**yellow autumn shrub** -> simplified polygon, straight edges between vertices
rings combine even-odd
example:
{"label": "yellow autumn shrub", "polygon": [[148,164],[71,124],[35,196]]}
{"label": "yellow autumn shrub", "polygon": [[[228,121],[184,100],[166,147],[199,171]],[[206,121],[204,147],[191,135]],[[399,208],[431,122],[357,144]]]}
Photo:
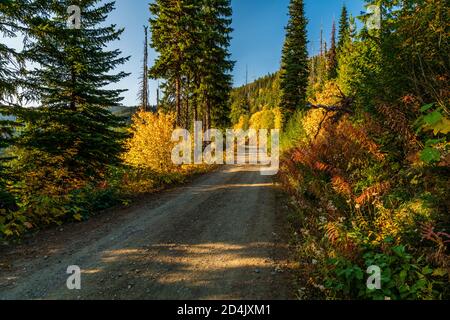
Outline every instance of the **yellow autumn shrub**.
{"label": "yellow autumn shrub", "polygon": [[239,121],[234,127],[235,130],[248,130],[249,126],[249,117],[246,115],[240,117]]}
{"label": "yellow autumn shrub", "polygon": [[156,114],[148,112],[139,112],[132,118],[132,125],[130,130],[132,135],[126,143],[127,152],[122,156],[125,163],[131,166],[144,169],[149,169],[157,173],[167,173],[172,171],[176,168],[171,159],[171,154],[175,144],[171,139],[172,133],[174,129],[175,117],[174,113],[164,113],[160,112]]}
{"label": "yellow autumn shrub", "polygon": [[282,113],[279,108],[271,109],[264,107],[263,110],[256,113],[252,115],[249,122],[250,128],[256,130],[265,129],[269,130],[274,129],[281,129],[283,120]]}
{"label": "yellow autumn shrub", "polygon": [[327,81],[324,85],[322,89],[319,91],[311,102],[314,104],[329,105],[327,106],[336,105],[340,100],[341,92],[340,92],[337,84],[333,81]]}
{"label": "yellow autumn shrub", "polygon": [[309,110],[305,117],[303,119],[302,124],[307,140],[312,140],[316,135],[318,131],[320,124],[323,120],[325,115],[325,111],[322,109],[311,109],[313,110]]}
{"label": "yellow autumn shrub", "polygon": [[280,129],[280,131],[283,127],[283,123],[284,119],[282,110],[280,109],[282,108],[276,108],[272,110],[272,111],[274,115],[274,129]]}

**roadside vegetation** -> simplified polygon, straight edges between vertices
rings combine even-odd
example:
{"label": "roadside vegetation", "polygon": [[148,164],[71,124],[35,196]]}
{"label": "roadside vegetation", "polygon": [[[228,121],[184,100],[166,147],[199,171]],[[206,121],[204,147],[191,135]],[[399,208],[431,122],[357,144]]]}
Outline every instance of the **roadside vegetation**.
{"label": "roadside vegetation", "polygon": [[[183,182],[193,175],[211,170],[212,166],[172,166],[171,155],[172,150],[171,133],[177,127],[189,129],[196,120],[204,120],[205,130],[215,126],[225,126],[228,121],[228,95],[231,88],[231,70],[233,63],[229,58],[231,4],[228,0],[186,1],[180,6],[174,6],[166,1],[156,1],[149,4],[151,38],[150,44],[160,55],[152,68],[148,68],[147,31],[145,27],[145,47],[139,99],[141,103],[137,108],[123,109],[121,93],[127,90],[110,87],[129,75],[117,70],[130,58],[122,56],[121,50],[108,50],[108,44],[119,40],[124,30],[108,23],[107,17],[115,8],[115,1],[103,3],[96,0],[78,1],[82,14],[80,27],[68,26],[67,16],[71,1],[34,0],[14,0],[0,3],[0,35],[6,38],[23,37],[23,48],[12,48],[0,43],[0,240],[20,239],[24,234],[67,222],[84,220],[106,208],[128,203],[140,195]],[[163,96],[157,102],[158,111],[148,103],[148,78],[161,79]]]}
{"label": "roadside vegetation", "polygon": [[[281,71],[232,92],[232,118],[239,127],[256,114],[281,107],[284,121],[282,140],[283,156],[279,180],[289,197],[290,219],[294,260],[298,263],[297,296],[301,299],[446,299],[450,298],[449,281],[450,207],[449,134],[450,130],[449,103],[449,16],[445,1],[382,1],[383,18],[380,29],[364,27],[371,16],[350,17],[344,5],[339,22],[332,23],[331,43],[322,42],[320,53],[305,61],[300,53],[307,49],[304,39],[306,20],[303,10],[303,1],[292,0],[290,10],[291,18],[288,27]],[[369,266],[379,266],[382,272],[381,290],[368,290],[366,281],[371,274],[367,273]],[[290,74],[304,74],[306,69],[309,81],[299,81]],[[379,5],[380,1],[367,1],[367,5]],[[356,19],[361,20],[362,28],[356,29]]]}
{"label": "roadside vegetation", "polygon": [[[292,117],[287,126],[285,150],[280,179],[290,198],[290,204],[294,211],[291,218],[296,246],[295,256],[299,264],[299,298],[316,297],[336,299],[444,299],[450,298],[449,281],[450,277],[449,252],[450,236],[449,167],[450,161],[448,135],[450,131],[449,102],[449,22],[448,9],[443,1],[400,1],[397,7],[393,1],[383,1],[383,21],[379,30],[363,28],[358,32],[354,27],[354,18],[348,16],[344,7],[340,21],[339,42],[337,46],[333,26],[331,47],[323,44],[322,54],[311,58],[309,62],[308,104]],[[379,266],[382,273],[380,290],[368,290],[366,283],[369,266]],[[364,15],[361,20],[364,24],[369,17]]]}
{"label": "roadside vegetation", "polygon": [[[84,27],[68,29],[66,16],[70,1],[33,0],[14,0],[0,3],[0,33],[5,37],[25,36],[22,51],[0,44],[0,240],[17,239],[29,232],[71,221],[81,221],[102,210],[118,204],[127,204],[135,197],[184,181],[194,174],[208,171],[208,166],[174,166],[171,160],[173,128],[192,129],[195,121],[202,121],[204,132],[210,128],[261,129],[282,129],[282,161],[278,179],[289,197],[293,255],[298,264],[298,298],[355,299],[449,299],[450,189],[449,40],[450,30],[448,0],[366,0],[366,4],[381,7],[381,24],[374,23],[374,13],[352,18],[344,5],[339,21],[333,22],[330,44],[322,39],[319,54],[308,56],[307,22],[303,0],[291,0],[280,71],[233,90],[231,72],[234,65],[229,52],[231,36],[231,0],[195,0],[177,1],[177,7],[164,0],[153,1],[150,6],[150,46],[159,53],[155,64],[149,68],[146,63],[148,53],[145,47],[140,99],[142,104],[129,120],[115,116],[110,110],[121,110],[121,89],[105,89],[126,77],[128,73],[116,71],[127,59],[119,50],[107,51],[107,44],[120,39],[123,30],[104,23],[114,8],[114,1],[100,4],[95,0],[82,0]],[[162,94],[155,110],[150,111],[147,78],[160,79]],[[381,285],[379,290],[368,289],[366,281],[373,266],[381,268]]]}

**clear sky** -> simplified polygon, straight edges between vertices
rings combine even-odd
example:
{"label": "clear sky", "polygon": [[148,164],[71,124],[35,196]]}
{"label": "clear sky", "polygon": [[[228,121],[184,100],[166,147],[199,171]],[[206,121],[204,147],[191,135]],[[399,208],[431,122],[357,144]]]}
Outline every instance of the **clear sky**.
{"label": "clear sky", "polygon": [[[248,67],[248,80],[251,81],[261,76],[277,71],[280,65],[281,51],[285,35],[285,29],[288,19],[288,8],[289,0],[232,0],[233,10],[233,29],[231,48],[232,58],[236,63],[233,73],[234,85],[238,86],[245,83],[246,68]],[[129,91],[124,93],[124,105],[137,105],[138,80],[142,64],[144,34],[142,26],[147,25],[150,13],[148,8],[149,0],[116,0],[116,9],[109,17],[108,22],[116,24],[121,27],[125,27],[125,31],[119,42],[112,43],[112,47],[121,49],[124,55],[131,56],[130,61],[121,68],[125,71],[133,74],[120,82],[117,87],[129,89]],[[306,14],[309,20],[308,31],[310,53],[316,53],[319,49],[320,29],[322,24],[327,41],[329,39],[333,18],[339,19],[342,5],[345,1],[350,13],[357,17],[364,9],[364,0],[305,0]],[[156,101],[156,93],[157,81],[150,81],[150,100],[153,105]],[[151,64],[157,54],[151,49],[149,55]],[[18,46],[19,38],[11,42]]]}
{"label": "clear sky", "polygon": [[[232,54],[232,58],[236,63],[233,73],[235,87],[245,83],[246,66],[248,66],[248,80],[251,81],[259,77],[278,70],[280,65],[282,47],[285,35],[285,29],[288,19],[288,10],[289,0],[232,0],[233,10],[233,37],[230,50]],[[136,104],[138,78],[141,67],[141,63],[143,48],[143,26],[149,19],[148,0],[116,0],[116,9],[109,20],[125,27],[125,31],[120,42],[120,47],[126,55],[132,55],[130,62],[125,66],[125,70],[134,74],[121,82],[119,86],[129,88],[128,92],[124,94],[125,98],[124,104],[131,105]],[[345,1],[350,13],[356,16],[364,9],[364,0],[305,0],[306,13],[309,20],[308,31],[310,53],[319,51],[320,28],[323,23],[325,37],[329,40],[333,18],[339,19],[342,5]],[[150,87],[151,102],[156,103],[156,82],[151,80]],[[150,51],[150,64],[156,55],[155,51]]]}

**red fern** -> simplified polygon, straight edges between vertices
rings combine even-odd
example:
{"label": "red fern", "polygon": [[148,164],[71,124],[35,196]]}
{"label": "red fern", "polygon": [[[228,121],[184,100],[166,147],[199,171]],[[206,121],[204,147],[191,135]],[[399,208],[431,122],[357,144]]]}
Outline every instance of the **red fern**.
{"label": "red fern", "polygon": [[385,193],[390,189],[391,185],[389,182],[383,182],[381,183],[377,183],[374,185],[370,187],[365,189],[359,197],[355,199],[355,202],[360,205],[364,205],[368,203],[376,197],[381,195]]}

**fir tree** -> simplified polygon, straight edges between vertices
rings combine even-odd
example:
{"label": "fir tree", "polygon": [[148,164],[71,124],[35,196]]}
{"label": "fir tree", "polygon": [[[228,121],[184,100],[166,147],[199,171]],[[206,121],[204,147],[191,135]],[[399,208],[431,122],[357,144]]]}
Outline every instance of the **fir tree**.
{"label": "fir tree", "polygon": [[286,111],[291,112],[305,107],[306,94],[308,82],[308,64],[307,41],[307,35],[306,31],[307,21],[305,14],[303,0],[292,0],[289,7],[290,19],[287,28],[287,33],[282,55],[281,79],[282,99],[281,105]]}
{"label": "fir tree", "polygon": [[[14,92],[14,84],[10,81],[13,77],[13,71],[10,66],[16,53],[12,48],[10,48],[2,42],[0,45],[0,101],[4,101],[7,96]],[[17,27],[15,26],[14,19],[20,9],[16,4],[8,4],[0,2],[0,34],[4,37],[11,38],[16,36]]]}
{"label": "fir tree", "polygon": [[109,51],[104,49],[109,42],[119,39],[124,29],[117,29],[115,25],[101,26],[110,12],[114,10],[115,1],[98,5],[99,0],[81,0],[76,3],[81,9],[81,29],[69,28],[67,24],[67,9],[73,1],[63,1],[48,3],[48,11],[52,16],[48,18],[33,19],[29,24],[30,34],[33,39],[26,47],[26,54],[39,66],[29,72],[29,87],[38,98],[39,107],[29,112],[23,119],[28,123],[18,140],[24,168],[32,170],[40,166],[54,166],[55,159],[59,159],[58,168],[48,169],[55,175],[59,169],[64,169],[65,175],[60,182],[68,185],[75,180],[78,184],[98,178],[102,178],[108,166],[121,163],[119,157],[123,151],[121,141],[125,136],[117,129],[123,125],[118,118],[112,115],[108,108],[120,105],[121,99],[120,94],[126,90],[114,89],[106,89],[105,86],[116,83],[129,74],[122,72],[114,73],[115,68],[129,59],[121,56],[120,50]]}
{"label": "fir tree", "polygon": [[341,13],[341,15],[339,23],[339,37],[337,47],[337,51],[340,52],[344,46],[345,42],[346,42],[350,35],[350,26],[348,13],[347,9],[345,5],[343,5]]}
{"label": "fir tree", "polygon": [[[7,169],[6,163],[10,161],[10,157],[6,156],[4,150],[13,144],[13,133],[18,123],[14,120],[21,109],[17,104],[17,88],[19,84],[19,75],[20,61],[22,57],[20,53],[3,43],[0,43],[0,209],[7,209],[14,206],[14,198],[7,192],[6,187],[11,177]],[[25,0],[9,1],[0,1],[0,36],[7,38],[15,38],[22,28],[21,19],[28,13],[37,8]]]}
{"label": "fir tree", "polygon": [[201,17],[201,1],[197,0],[189,0],[187,11],[189,17],[186,21],[185,36],[188,41],[188,45],[185,49],[185,59],[182,66],[183,82],[183,86],[182,90],[184,102],[182,107],[183,125],[186,128],[190,128],[192,122],[199,120],[200,106],[199,96],[200,80],[200,70],[203,64],[202,56],[203,52],[202,39],[202,31],[203,23]]}
{"label": "fir tree", "polygon": [[206,128],[227,122],[228,95],[231,89],[231,71],[233,64],[229,59],[228,45],[230,41],[231,5],[229,0],[158,0],[149,7],[152,14],[150,21],[152,36],[152,47],[160,54],[150,72],[150,77],[165,79],[163,100],[167,110],[173,104],[177,115],[177,125],[186,127],[190,125],[191,114],[196,121],[202,117]]}
{"label": "fir tree", "polygon": [[222,127],[228,124],[229,120],[228,116],[230,112],[228,101],[230,92],[232,87],[232,78],[230,72],[235,64],[230,59],[229,47],[231,39],[231,20],[232,12],[230,0],[203,0],[202,13],[203,30],[202,31],[202,47],[201,54],[202,66],[200,71],[201,75],[201,79],[200,94],[202,98],[204,114],[205,127],[208,129],[213,126]]}
{"label": "fir tree", "polygon": [[164,86],[167,100],[169,95],[173,95],[175,100],[176,122],[177,125],[182,125],[182,111],[183,77],[187,60],[189,55],[188,53],[193,47],[193,32],[196,28],[192,25],[198,17],[198,1],[192,0],[157,0],[149,6],[152,16],[150,20],[150,25],[152,36],[151,46],[159,53],[159,55],[149,73],[152,78],[156,79],[161,78],[167,80]]}

